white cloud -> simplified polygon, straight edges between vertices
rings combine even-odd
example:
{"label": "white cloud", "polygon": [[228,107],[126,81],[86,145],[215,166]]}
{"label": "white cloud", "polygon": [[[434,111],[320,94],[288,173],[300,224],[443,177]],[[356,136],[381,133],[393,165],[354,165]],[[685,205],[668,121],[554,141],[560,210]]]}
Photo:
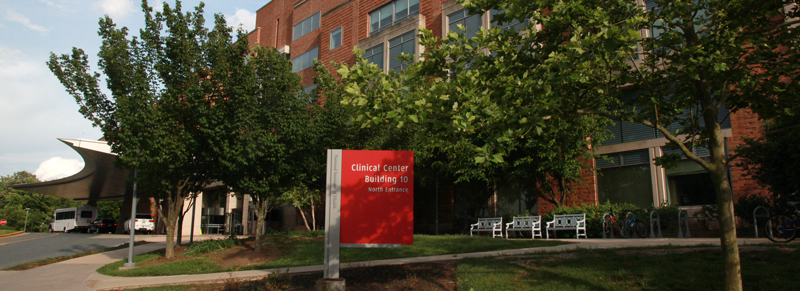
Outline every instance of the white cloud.
{"label": "white cloud", "polygon": [[226,20],[229,26],[234,26],[232,27],[237,28],[241,25],[245,31],[249,32],[253,30],[255,26],[256,18],[256,13],[249,11],[245,9],[237,9],[233,16],[229,15],[225,15]]}
{"label": "white cloud", "polygon": [[96,139],[102,135],[98,129],[92,127],[90,122],[82,117],[74,100],[45,65],[46,56],[0,45],[0,105],[0,128],[0,174],[4,175],[23,170],[33,172],[42,161],[55,156],[71,159],[80,157],[72,149],[57,140],[57,137]]}
{"label": "white cloud", "polygon": [[44,3],[49,6],[62,10],[66,10],[68,9],[67,5],[66,5],[62,3],[56,3],[52,1],[46,0],[38,0],[43,3]]}
{"label": "white cloud", "polygon": [[0,77],[6,77],[21,76],[30,74],[37,69],[35,67],[44,67],[44,64],[36,64],[26,59],[27,57],[24,53],[18,50],[4,47],[0,47]]}
{"label": "white cloud", "polygon": [[38,169],[34,173],[40,181],[46,181],[58,179],[73,175],[79,172],[84,166],[84,162],[73,159],[64,159],[60,157],[53,157],[40,164]]}
{"label": "white cloud", "polygon": [[121,20],[125,18],[131,13],[135,12],[136,9],[131,0],[98,0],[94,5],[101,10],[105,14],[109,15],[113,19],[117,21]]}
{"label": "white cloud", "polygon": [[30,19],[24,15],[10,10],[6,11],[6,19],[10,21],[19,23],[31,30],[38,31],[44,33],[49,32],[49,29],[32,23]]}
{"label": "white cloud", "polygon": [[155,12],[163,12],[163,2],[165,1],[160,0],[156,0],[154,1],[148,1],[148,4],[152,7]]}

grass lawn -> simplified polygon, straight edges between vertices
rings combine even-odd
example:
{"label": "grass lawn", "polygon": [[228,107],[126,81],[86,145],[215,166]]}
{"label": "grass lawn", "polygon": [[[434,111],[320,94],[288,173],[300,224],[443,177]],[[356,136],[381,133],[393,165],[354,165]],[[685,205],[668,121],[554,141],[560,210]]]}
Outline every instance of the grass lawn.
{"label": "grass lawn", "polygon": [[[308,236],[300,233],[286,235],[274,236],[265,244],[263,252],[275,252],[275,256],[263,262],[246,266],[220,266],[219,262],[205,257],[207,254],[192,255],[190,259],[172,260],[163,260],[163,250],[135,256],[133,261],[141,267],[123,271],[118,270],[127,260],[121,260],[98,269],[99,273],[112,276],[156,276],[213,273],[217,272],[315,265],[323,264],[324,249],[321,237]],[[479,252],[512,249],[553,246],[563,244],[562,242],[525,239],[514,239],[510,240],[477,236],[473,237],[462,235],[445,235],[441,236],[415,235],[413,245],[396,248],[368,249],[341,249],[340,257],[342,263],[388,259]],[[231,255],[227,247],[212,252],[211,256],[222,257]],[[153,264],[158,261],[164,261],[164,263]],[[242,250],[242,252],[253,252],[250,250]]]}
{"label": "grass lawn", "polygon": [[[448,262],[355,268],[342,270],[349,291],[370,290],[585,290],[722,290],[722,259],[719,247],[666,247],[662,248],[634,248],[614,250],[583,249],[557,253],[533,254],[524,256],[471,258]],[[800,244],[781,245],[772,244],[759,246],[745,246],[741,247],[742,271],[745,290],[797,290],[797,279],[800,272]],[[273,275],[253,281],[229,281],[215,284],[152,287],[139,290],[310,290],[322,275],[318,274],[290,275],[285,274]]]}
{"label": "grass lawn", "polygon": [[[722,253],[718,246],[704,248],[678,249],[582,250],[560,254],[527,256],[511,258],[465,259],[457,263],[458,290],[722,290],[723,284]],[[741,253],[743,279],[745,290],[796,290],[800,271],[798,246],[769,245],[743,247]]]}
{"label": "grass lawn", "polygon": [[18,232],[17,230],[1,229],[0,230],[0,235],[2,235]]}

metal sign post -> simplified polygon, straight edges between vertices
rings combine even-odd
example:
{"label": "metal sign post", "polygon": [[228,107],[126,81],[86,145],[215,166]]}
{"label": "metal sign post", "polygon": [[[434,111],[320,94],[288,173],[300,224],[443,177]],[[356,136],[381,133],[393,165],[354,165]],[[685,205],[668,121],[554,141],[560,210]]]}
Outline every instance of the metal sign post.
{"label": "metal sign post", "polygon": [[342,149],[329,149],[328,154],[326,191],[325,234],[324,267],[324,279],[339,279],[340,222],[341,190],[341,171]]}

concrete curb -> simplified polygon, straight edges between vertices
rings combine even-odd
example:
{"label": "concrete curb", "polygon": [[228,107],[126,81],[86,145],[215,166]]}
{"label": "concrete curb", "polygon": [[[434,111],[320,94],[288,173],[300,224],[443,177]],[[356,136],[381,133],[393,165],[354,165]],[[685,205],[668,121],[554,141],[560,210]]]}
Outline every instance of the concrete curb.
{"label": "concrete curb", "polygon": [[15,236],[17,235],[24,234],[24,232],[22,231],[17,231],[19,232],[9,233],[11,234],[0,235],[0,238]]}

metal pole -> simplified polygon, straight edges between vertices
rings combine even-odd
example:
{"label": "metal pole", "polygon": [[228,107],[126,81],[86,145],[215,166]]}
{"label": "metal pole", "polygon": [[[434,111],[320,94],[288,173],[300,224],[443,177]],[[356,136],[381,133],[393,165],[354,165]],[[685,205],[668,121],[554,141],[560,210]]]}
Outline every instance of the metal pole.
{"label": "metal pole", "polygon": [[30,208],[26,208],[25,211],[26,209],[26,218],[24,227],[24,231],[22,232],[26,233],[27,232],[26,228],[27,230],[27,224],[29,212]]}
{"label": "metal pole", "polygon": [[195,194],[193,198],[192,219],[191,223],[190,238],[190,244],[193,243],[194,227],[195,223],[196,207],[196,202],[197,194]]}
{"label": "metal pole", "polygon": [[138,169],[136,169],[134,173],[134,178],[132,198],[131,213],[131,217],[129,220],[129,231],[130,235],[128,257],[128,262],[123,265],[125,267],[135,267],[136,265],[133,261],[134,240],[135,230],[135,225],[137,202],[137,189]]}

